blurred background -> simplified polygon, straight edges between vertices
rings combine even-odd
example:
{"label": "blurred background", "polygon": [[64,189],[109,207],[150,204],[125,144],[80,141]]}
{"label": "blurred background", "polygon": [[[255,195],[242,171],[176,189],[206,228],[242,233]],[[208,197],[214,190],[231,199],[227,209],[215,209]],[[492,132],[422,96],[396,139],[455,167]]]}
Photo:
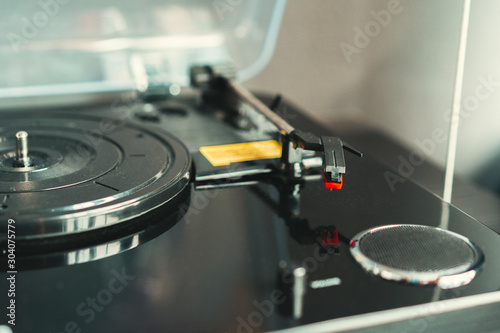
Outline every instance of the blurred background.
{"label": "blurred background", "polygon": [[[373,139],[370,153],[377,155],[395,167],[400,165],[400,155],[408,161],[410,152],[421,152],[433,171],[444,167],[447,141],[438,140],[440,132],[448,133],[456,65],[463,2],[452,0],[431,1],[343,0],[332,1],[316,0],[294,0],[287,3],[274,56],[264,71],[246,83],[254,91],[281,92],[287,99],[341,134],[351,136],[355,133],[383,133],[406,149],[388,153],[385,147],[376,147],[377,140]],[[496,17],[500,3],[490,0],[472,2],[456,165],[456,175],[498,192],[500,187],[500,35],[500,20]],[[416,166],[414,175],[440,196],[443,176],[429,176],[429,168]],[[429,184],[429,177],[437,181]]]}

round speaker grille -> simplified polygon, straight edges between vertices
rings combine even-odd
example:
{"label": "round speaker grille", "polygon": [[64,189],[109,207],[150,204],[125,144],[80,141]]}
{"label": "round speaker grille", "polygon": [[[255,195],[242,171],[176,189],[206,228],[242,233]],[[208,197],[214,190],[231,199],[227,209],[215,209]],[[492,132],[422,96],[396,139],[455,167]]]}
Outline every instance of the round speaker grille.
{"label": "round speaker grille", "polygon": [[358,263],[368,271],[385,279],[400,281],[423,285],[428,284],[436,284],[444,288],[455,287],[469,283],[474,277],[483,260],[482,254],[468,239],[458,234],[442,229],[433,227],[416,225],[390,225],[375,228],[364,231],[355,236],[351,243],[351,252]]}

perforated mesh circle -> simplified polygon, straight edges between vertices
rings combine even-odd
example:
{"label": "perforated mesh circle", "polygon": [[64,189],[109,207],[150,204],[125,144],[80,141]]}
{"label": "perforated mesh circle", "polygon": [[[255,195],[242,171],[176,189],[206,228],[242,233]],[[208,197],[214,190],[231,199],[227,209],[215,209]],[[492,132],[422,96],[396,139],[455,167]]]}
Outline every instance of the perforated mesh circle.
{"label": "perforated mesh circle", "polygon": [[442,229],[424,226],[410,225],[396,225],[373,229],[362,236],[359,240],[359,251],[370,260],[376,263],[400,270],[411,272],[426,273],[433,272],[437,273],[456,274],[466,271],[475,264],[478,258],[478,254],[471,243],[461,236]]}

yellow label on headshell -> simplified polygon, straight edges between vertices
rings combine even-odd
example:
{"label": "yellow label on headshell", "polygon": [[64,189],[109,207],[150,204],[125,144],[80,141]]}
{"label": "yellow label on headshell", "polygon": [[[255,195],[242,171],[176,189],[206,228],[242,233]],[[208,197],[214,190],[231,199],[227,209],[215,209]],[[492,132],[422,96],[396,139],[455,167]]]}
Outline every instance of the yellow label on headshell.
{"label": "yellow label on headshell", "polygon": [[255,160],[277,158],[281,157],[281,144],[274,140],[267,141],[253,142],[213,146],[200,147],[200,151],[213,166],[219,166],[228,165],[231,163]]}

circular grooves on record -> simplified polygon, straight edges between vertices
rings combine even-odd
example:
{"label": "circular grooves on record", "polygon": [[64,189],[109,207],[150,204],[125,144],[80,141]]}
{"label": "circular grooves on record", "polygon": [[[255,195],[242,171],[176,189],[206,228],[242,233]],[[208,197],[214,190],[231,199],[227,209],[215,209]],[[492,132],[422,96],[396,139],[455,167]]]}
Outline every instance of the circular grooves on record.
{"label": "circular grooves on record", "polygon": [[367,271],[384,279],[422,285],[437,285],[443,288],[452,288],[470,283],[480,268],[484,260],[482,253],[469,239],[456,233],[439,228],[420,225],[388,225],[365,230],[354,237],[350,244],[351,253],[356,261]]}
{"label": "circular grooves on record", "polygon": [[[16,113],[3,114],[0,126],[0,203],[4,203],[0,211],[1,218],[13,218],[16,222],[16,240],[29,240],[52,239],[59,236],[83,234],[93,230],[104,230],[149,213],[161,206],[176,212],[178,204],[173,199],[186,189],[190,180],[191,158],[183,143],[169,134],[118,119],[67,113]],[[11,163],[15,156],[15,133],[19,131],[25,131],[29,133],[28,150],[34,164],[20,169]]]}

